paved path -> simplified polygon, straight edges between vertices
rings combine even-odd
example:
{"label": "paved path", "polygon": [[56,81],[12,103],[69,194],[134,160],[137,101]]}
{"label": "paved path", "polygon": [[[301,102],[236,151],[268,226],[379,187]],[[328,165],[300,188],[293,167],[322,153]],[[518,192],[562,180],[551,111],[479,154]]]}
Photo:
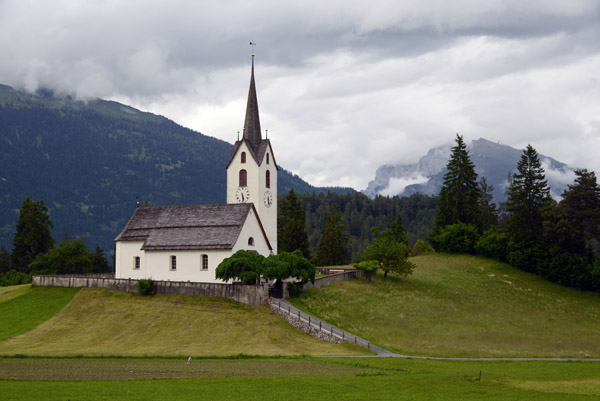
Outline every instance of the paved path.
{"label": "paved path", "polygon": [[[270,298],[270,303],[272,308],[276,308],[293,316],[310,325],[311,327],[316,328],[340,339],[364,346],[373,351],[377,352],[377,357],[388,357],[414,359],[437,360],[466,361],[555,361],[566,362],[573,361],[600,362],[600,358],[463,358],[417,356],[394,353],[378,346],[372,344],[366,340],[352,334],[329,324],[296,308],[286,301],[282,299],[274,298]],[[339,356],[342,357],[356,358],[367,357],[375,357],[372,355],[364,355],[362,356]]]}

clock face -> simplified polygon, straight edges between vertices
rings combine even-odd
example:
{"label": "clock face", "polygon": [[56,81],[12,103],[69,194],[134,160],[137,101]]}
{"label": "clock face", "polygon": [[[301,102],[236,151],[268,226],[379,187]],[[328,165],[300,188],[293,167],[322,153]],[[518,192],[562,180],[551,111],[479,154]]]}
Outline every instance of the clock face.
{"label": "clock face", "polygon": [[239,187],[236,191],[236,200],[240,203],[245,203],[249,201],[250,195],[248,187]]}
{"label": "clock face", "polygon": [[268,190],[266,191],[265,192],[263,198],[264,205],[268,208],[272,206],[273,202],[273,197],[272,193]]}

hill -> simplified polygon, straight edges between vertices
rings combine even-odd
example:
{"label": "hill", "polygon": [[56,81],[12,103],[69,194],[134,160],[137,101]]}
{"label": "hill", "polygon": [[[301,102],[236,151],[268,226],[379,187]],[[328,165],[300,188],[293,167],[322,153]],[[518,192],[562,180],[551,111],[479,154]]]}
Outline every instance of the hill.
{"label": "hill", "polygon": [[[11,250],[18,210],[26,197],[36,200],[43,199],[50,210],[50,215],[54,224],[53,237],[59,241],[67,231],[74,237],[87,237],[88,246],[99,244],[107,251],[113,251],[113,240],[134,211],[137,200],[156,205],[224,203],[226,194],[226,164],[233,145],[188,129],[164,117],[141,111],[120,103],[98,99],[83,101],[42,90],[34,94],[22,93],[0,84],[0,209],[0,244]],[[326,190],[348,192],[348,188],[316,188],[282,168],[279,175],[278,193],[287,193],[291,187],[298,193]]]}
{"label": "hill", "polygon": [[405,354],[418,355],[468,357],[600,357],[600,294],[576,290],[551,283],[539,277],[513,268],[505,264],[478,257],[442,254],[416,257],[411,260],[418,266],[409,278],[388,277],[385,281],[379,274],[370,285],[361,280],[350,281],[305,292],[291,301],[305,311],[376,344]]}
{"label": "hill", "polygon": [[[14,316],[20,316],[19,325],[23,330],[6,329],[0,331],[0,355],[12,355],[19,354],[44,356],[93,355],[147,356],[154,355],[182,355],[186,356],[251,354],[256,355],[342,355],[365,354],[367,350],[353,345],[336,345],[318,340],[297,329],[271,312],[268,306],[253,307],[222,298],[178,295],[157,295],[149,297],[124,292],[94,289],[81,289],[46,287],[35,287],[12,299],[0,302],[0,321],[14,321]],[[52,305],[43,307],[48,301],[49,292],[54,293]],[[39,312],[30,314],[37,302]],[[54,307],[62,302],[60,309]]]}
{"label": "hill", "polygon": [[[379,167],[374,178],[363,192],[368,196],[373,197],[378,194],[407,196],[416,193],[436,196],[440,191],[453,144],[447,144],[429,150],[427,154],[419,159],[417,163],[409,165],[402,164],[386,165]],[[522,150],[481,138],[471,142],[468,147],[470,159],[474,164],[478,177],[485,176],[488,184],[494,186],[493,196],[496,203],[506,201],[505,193],[508,174],[516,171],[517,164],[522,154]],[[572,168],[548,156],[539,155],[540,159],[546,172],[546,177],[552,192],[552,196],[557,197],[567,188],[567,184],[571,184],[574,177]]]}

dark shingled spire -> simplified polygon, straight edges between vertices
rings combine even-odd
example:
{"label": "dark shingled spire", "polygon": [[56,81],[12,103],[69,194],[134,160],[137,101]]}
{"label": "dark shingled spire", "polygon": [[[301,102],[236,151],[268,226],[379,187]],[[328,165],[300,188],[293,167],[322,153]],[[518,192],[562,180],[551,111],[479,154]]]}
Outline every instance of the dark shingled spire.
{"label": "dark shingled spire", "polygon": [[251,78],[247,106],[244,128],[243,138],[250,144],[255,152],[257,152],[261,144],[262,139],[258,107],[257,96],[255,87],[254,72],[254,54],[252,54],[252,61]]}

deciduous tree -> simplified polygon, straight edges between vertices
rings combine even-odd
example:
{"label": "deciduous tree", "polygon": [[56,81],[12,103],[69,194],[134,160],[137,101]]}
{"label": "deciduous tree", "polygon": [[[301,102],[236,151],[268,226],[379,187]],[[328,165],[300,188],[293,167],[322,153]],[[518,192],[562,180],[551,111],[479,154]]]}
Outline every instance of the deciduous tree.
{"label": "deciduous tree", "polygon": [[225,259],[217,266],[215,275],[215,277],[224,281],[235,280],[239,280],[249,284],[253,283],[259,280],[263,269],[264,257],[256,253],[243,250],[239,250],[231,256]]}

